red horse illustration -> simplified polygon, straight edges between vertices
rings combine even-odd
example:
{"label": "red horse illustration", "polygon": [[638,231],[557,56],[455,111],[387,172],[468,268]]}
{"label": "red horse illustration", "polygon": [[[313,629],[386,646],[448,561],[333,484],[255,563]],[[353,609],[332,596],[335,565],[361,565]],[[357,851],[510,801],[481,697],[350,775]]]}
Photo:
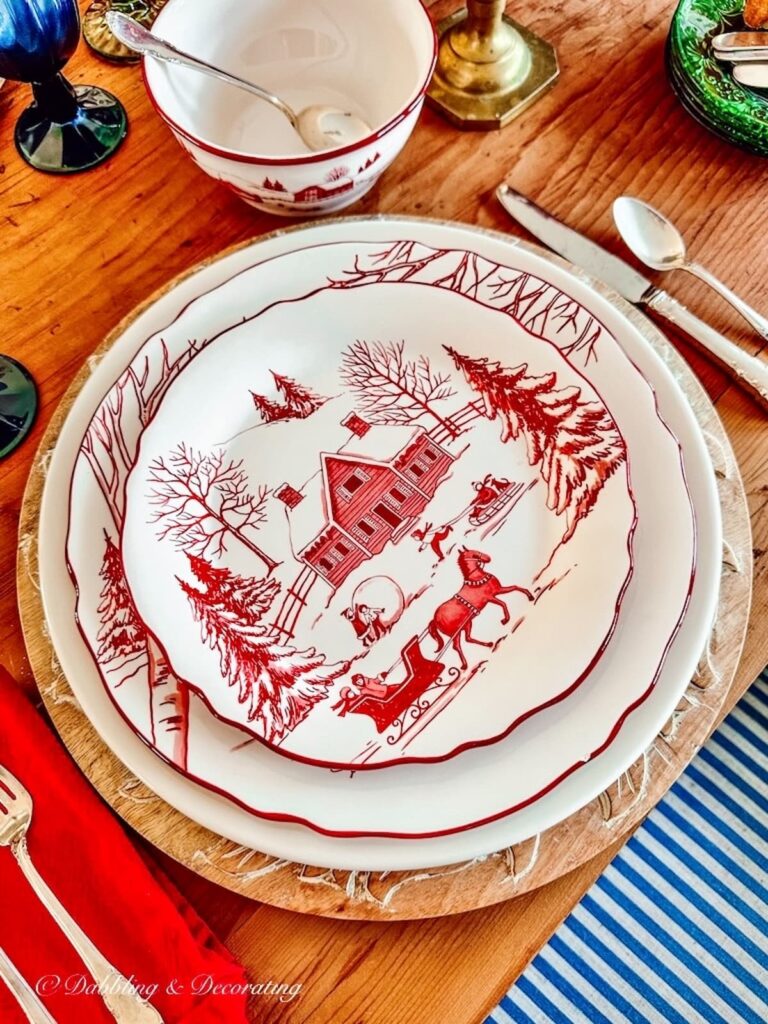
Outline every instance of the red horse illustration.
{"label": "red horse illustration", "polygon": [[461,547],[458,557],[458,566],[462,574],[464,582],[458,593],[438,607],[428,627],[428,632],[436,642],[439,651],[448,640],[452,639],[453,646],[460,658],[462,670],[468,668],[461,644],[462,635],[467,642],[490,648],[494,643],[479,640],[471,636],[472,620],[490,603],[500,606],[503,612],[501,623],[506,624],[509,620],[509,610],[499,595],[516,592],[524,594],[530,602],[534,600],[534,595],[527,589],[517,586],[502,586],[497,577],[485,571],[484,567],[490,560],[490,556],[482,552]]}

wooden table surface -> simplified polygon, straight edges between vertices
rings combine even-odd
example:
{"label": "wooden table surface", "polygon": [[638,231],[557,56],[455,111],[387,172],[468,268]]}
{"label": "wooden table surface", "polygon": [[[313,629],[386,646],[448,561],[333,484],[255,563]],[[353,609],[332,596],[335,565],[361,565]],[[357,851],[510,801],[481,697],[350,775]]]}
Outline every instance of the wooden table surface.
{"label": "wooden table surface", "polygon": [[[608,213],[612,198],[626,191],[650,200],[674,218],[697,257],[758,306],[765,307],[768,254],[762,220],[768,163],[730,148],[689,120],[669,90],[663,70],[663,44],[674,5],[656,0],[513,4],[512,13],[557,45],[563,74],[552,92],[501,133],[462,134],[427,109],[403,155],[353,213],[397,212],[455,219],[514,232],[492,194],[502,178],[610,249],[622,252]],[[56,179],[33,172],[20,161],[12,144],[12,124],[28,98],[28,90],[11,82],[0,91],[0,272],[2,311],[0,349],[28,364],[40,387],[41,413],[31,441],[0,465],[0,659],[24,686],[34,686],[17,616],[15,589],[16,528],[24,484],[42,429],[79,366],[115,323],[169,278],[225,247],[280,226],[280,220],[254,211],[194,168],[148,105],[137,67],[114,67],[99,61],[82,44],[68,71],[74,80],[106,85],[121,97],[132,121],[128,141],[110,164],[82,176]],[[233,896],[164,859],[179,887],[248,968],[253,980],[302,984],[301,995],[290,1003],[254,999],[253,1020],[291,1024],[432,1024],[474,1024],[482,1019],[618,850],[617,846],[593,862],[537,892],[485,911],[432,921],[394,924],[342,923],[280,911]],[[762,621],[768,602],[768,419],[718,372],[674,336],[715,401],[734,445],[749,498],[754,537],[755,585],[752,622],[732,701],[768,662],[768,633]],[[755,353],[759,342],[720,301],[678,274],[663,282],[712,324]],[[442,17],[454,4],[438,0],[431,11]]]}

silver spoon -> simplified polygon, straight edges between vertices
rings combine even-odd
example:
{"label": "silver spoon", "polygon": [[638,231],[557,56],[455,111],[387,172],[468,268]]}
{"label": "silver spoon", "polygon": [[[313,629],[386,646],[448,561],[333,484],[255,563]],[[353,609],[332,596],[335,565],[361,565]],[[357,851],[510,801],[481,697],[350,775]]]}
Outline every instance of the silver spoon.
{"label": "silver spoon", "polygon": [[318,151],[355,144],[371,133],[372,129],[363,119],[354,114],[331,106],[313,105],[296,112],[280,97],[248,81],[192,56],[156,36],[137,21],[119,11],[111,10],[106,13],[106,20],[113,34],[125,45],[139,52],[167,62],[177,64],[209,75],[252,94],[276,107],[288,120],[309,149]]}
{"label": "silver spoon", "polygon": [[623,196],[613,202],[613,215],[616,226],[624,241],[637,258],[651,268],[660,271],[682,269],[704,281],[732,305],[763,338],[768,339],[768,321],[703,266],[688,259],[683,238],[671,222],[653,207],[633,197]]}

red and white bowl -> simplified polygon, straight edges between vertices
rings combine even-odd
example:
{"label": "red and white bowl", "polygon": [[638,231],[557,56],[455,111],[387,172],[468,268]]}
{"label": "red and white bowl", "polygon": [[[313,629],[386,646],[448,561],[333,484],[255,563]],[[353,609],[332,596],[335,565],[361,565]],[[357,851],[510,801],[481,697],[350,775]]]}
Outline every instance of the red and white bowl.
{"label": "red and white bowl", "polygon": [[374,127],[370,135],[355,144],[322,152],[310,152],[281,112],[242,91],[187,69],[146,58],[143,71],[150,99],[185,150],[205,173],[229,186],[248,203],[264,211],[285,216],[321,215],[345,208],[368,192],[406,143],[417,121],[436,59],[435,29],[421,0],[252,0],[246,4],[238,0],[170,0],[156,20],[154,31],[178,47],[279,94],[296,110],[319,103],[352,111]]}

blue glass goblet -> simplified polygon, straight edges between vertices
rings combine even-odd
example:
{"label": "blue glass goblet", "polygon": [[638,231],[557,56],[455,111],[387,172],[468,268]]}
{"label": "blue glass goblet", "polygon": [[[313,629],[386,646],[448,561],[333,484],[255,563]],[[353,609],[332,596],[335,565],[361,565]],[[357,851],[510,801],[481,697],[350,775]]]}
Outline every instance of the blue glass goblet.
{"label": "blue glass goblet", "polygon": [[0,459],[11,453],[22,441],[31,429],[35,419],[38,404],[37,391],[33,380],[26,368],[9,356],[0,355]]}
{"label": "blue glass goblet", "polygon": [[60,72],[77,47],[80,34],[79,12],[76,0],[0,0],[0,77],[31,83],[34,101],[21,115],[15,127],[16,146],[23,158],[36,169],[52,173],[70,173],[87,169],[104,161],[122,143],[127,127],[127,118],[123,107],[111,93],[93,86],[72,86]]}

